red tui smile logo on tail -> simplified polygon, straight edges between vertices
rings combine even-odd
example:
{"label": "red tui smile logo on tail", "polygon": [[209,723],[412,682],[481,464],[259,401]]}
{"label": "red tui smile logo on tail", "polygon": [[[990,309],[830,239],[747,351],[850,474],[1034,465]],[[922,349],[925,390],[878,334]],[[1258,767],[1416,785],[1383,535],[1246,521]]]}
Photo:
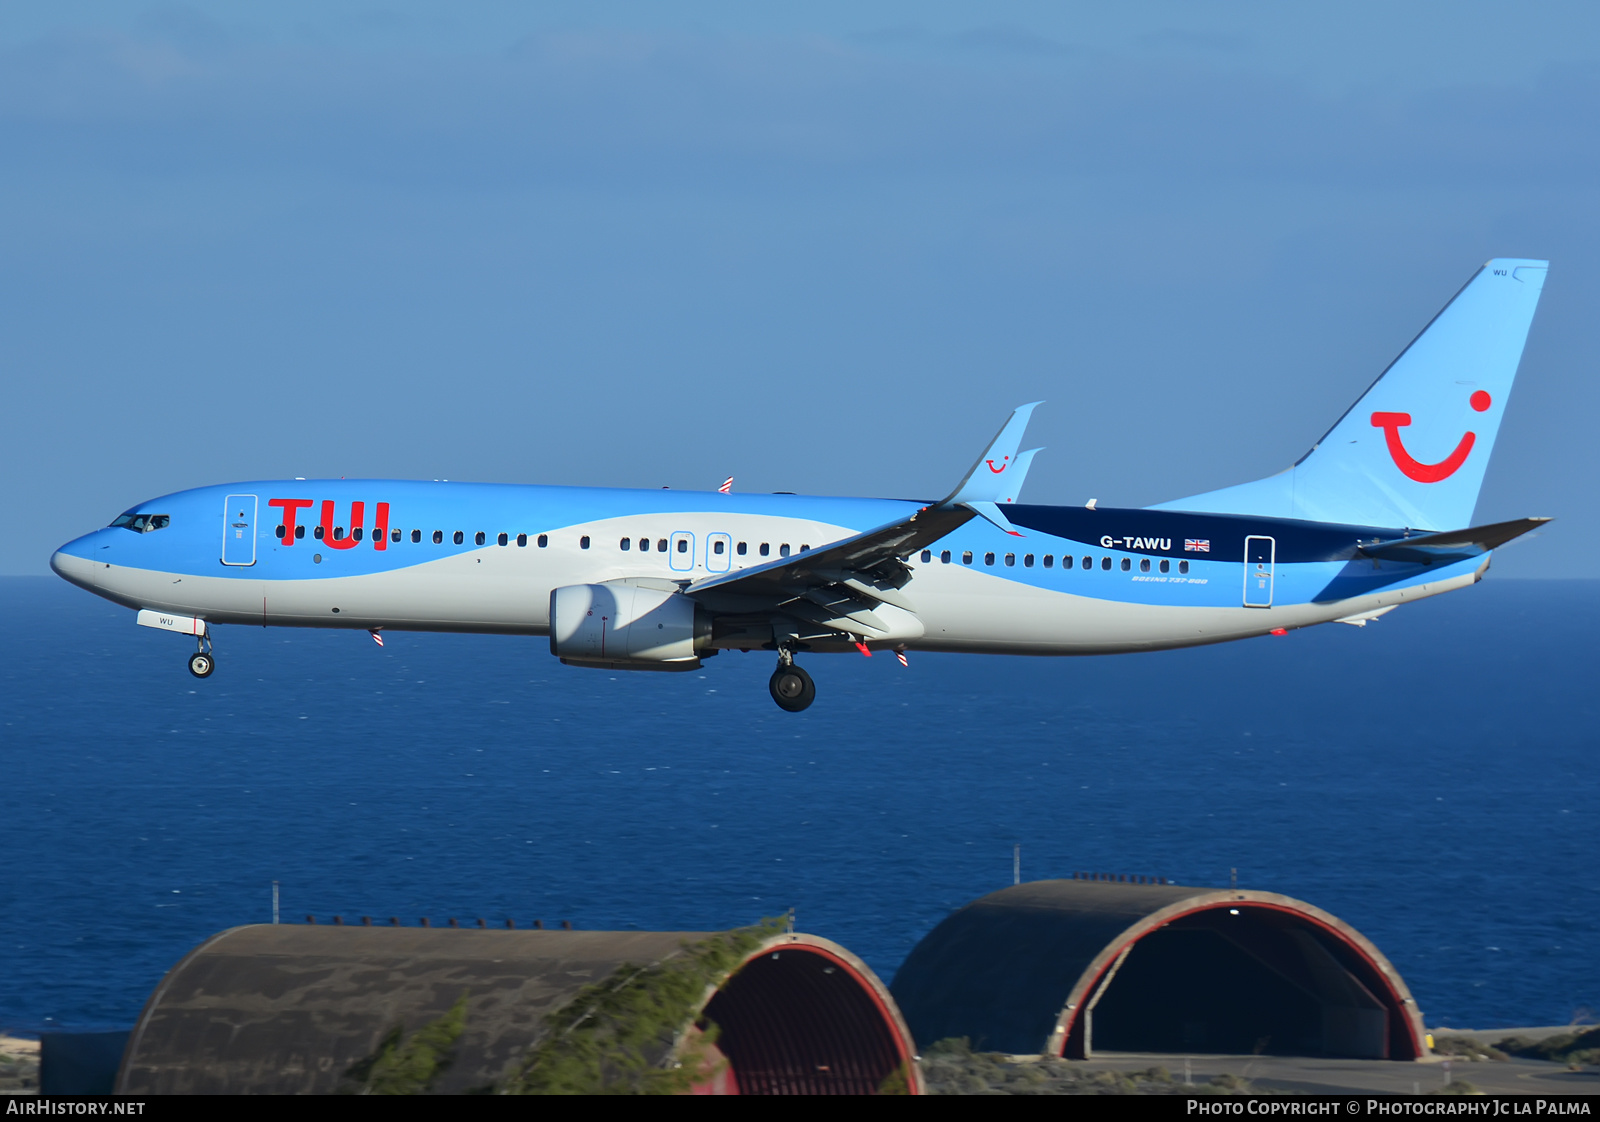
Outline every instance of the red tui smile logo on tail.
{"label": "red tui smile logo on tail", "polygon": [[[1434,483],[1446,479],[1455,473],[1467,459],[1475,443],[1476,435],[1472,430],[1465,433],[1453,451],[1443,460],[1430,464],[1421,462],[1412,457],[1405,448],[1399,430],[1411,424],[1413,419],[1409,413],[1375,412],[1371,416],[1371,424],[1384,430],[1388,450],[1397,467],[1410,479],[1424,483]],[[1491,395],[1481,389],[1471,395],[1469,403],[1476,412],[1486,411],[1492,403]]]}

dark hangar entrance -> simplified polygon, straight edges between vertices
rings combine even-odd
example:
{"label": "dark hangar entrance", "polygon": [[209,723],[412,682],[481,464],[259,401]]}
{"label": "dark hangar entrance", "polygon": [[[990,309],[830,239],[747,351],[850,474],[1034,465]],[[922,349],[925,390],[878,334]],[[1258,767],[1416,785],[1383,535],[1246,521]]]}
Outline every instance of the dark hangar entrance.
{"label": "dark hangar entrance", "polygon": [[1390,1026],[1397,1011],[1379,995],[1387,991],[1381,977],[1339,940],[1319,931],[1304,917],[1275,909],[1243,904],[1202,910],[1173,920],[1130,944],[1102,982],[1082,1018],[1082,1054],[1101,1052],[1213,1053],[1390,1058],[1393,1027],[1405,1041],[1404,1025]]}

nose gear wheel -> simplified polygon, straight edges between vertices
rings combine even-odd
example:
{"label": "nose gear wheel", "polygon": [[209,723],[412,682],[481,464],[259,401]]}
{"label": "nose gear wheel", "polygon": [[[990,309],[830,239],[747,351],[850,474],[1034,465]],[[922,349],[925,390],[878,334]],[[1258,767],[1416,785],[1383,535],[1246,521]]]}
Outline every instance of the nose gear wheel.
{"label": "nose gear wheel", "polygon": [[188,664],[189,672],[196,678],[203,679],[209,677],[215,669],[215,663],[210,636],[208,631],[197,636],[197,651],[189,657]]}

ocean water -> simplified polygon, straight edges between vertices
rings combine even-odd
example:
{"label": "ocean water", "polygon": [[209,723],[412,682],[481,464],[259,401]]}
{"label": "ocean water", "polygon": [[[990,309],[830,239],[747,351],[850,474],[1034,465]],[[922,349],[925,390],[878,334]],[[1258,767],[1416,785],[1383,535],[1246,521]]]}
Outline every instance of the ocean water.
{"label": "ocean water", "polygon": [[134,626],[131,614],[48,577],[1,579],[0,718],[0,1029],[128,1027],[165,970],[212,932],[270,918],[271,881],[279,880],[285,919],[347,917],[571,921],[580,928],[716,929],[795,909],[799,926],[851,947],[888,979],[916,941],[953,908],[1010,882],[1013,843],[1028,879],[1091,871],[1162,875],[1186,884],[1243,886],[1286,893],[1333,911],[1372,938],[1406,976],[1430,1025],[1558,1024],[1599,1003],[1595,644],[1600,628],[1600,583],[1491,580],[1402,609],[1364,629],[1336,626],[1205,649],[1089,660],[912,655],[909,669],[887,655],[809,658],[820,700],[802,716],[778,712],[765,692],[772,656],[724,654],[691,675],[614,674],[559,666],[540,639],[389,634],[381,649],[366,634],[220,628],[216,675],[201,683],[186,674],[187,639]]}

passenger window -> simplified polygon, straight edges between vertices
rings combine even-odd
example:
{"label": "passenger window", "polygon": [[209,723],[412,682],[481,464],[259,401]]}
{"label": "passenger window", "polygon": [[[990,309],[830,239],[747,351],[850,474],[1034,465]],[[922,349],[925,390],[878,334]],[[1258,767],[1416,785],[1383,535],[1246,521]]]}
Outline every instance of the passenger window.
{"label": "passenger window", "polygon": [[1025,554],[1023,561],[1024,567],[1033,567],[1034,563],[1034,555],[1030,554]]}
{"label": "passenger window", "polygon": [[464,543],[464,532],[458,530],[453,533],[453,544],[460,545]]}
{"label": "passenger window", "polygon": [[927,564],[931,562],[932,554],[928,549],[921,552],[921,562]]}
{"label": "passenger window", "polygon": [[280,539],[284,538],[286,534],[286,527],[280,524],[275,529],[275,536]]}
{"label": "passenger window", "polygon": [[295,532],[296,539],[304,539],[306,528],[303,524],[301,525],[297,525]]}
{"label": "passenger window", "polygon": [[476,532],[474,540],[476,545],[483,546],[486,542],[486,535],[484,531]]}
{"label": "passenger window", "polygon": [[1179,563],[1179,574],[1188,574],[1190,566],[1188,560],[1181,560]]}
{"label": "passenger window", "polygon": [[992,552],[986,552],[984,558],[984,564],[991,567],[995,562],[995,554]]}
{"label": "passenger window", "polygon": [[766,557],[770,555],[770,544],[764,542],[760,544],[759,551],[760,556]]}
{"label": "passenger window", "polygon": [[580,536],[580,549],[586,550],[590,548],[591,540],[588,535]]}
{"label": "passenger window", "polygon": [[[1054,563],[1054,556],[1050,554],[1043,555],[1043,567],[1048,569],[1053,567]],[[1070,561],[1066,563],[1070,566]]]}
{"label": "passenger window", "polygon": [[1014,553],[1007,553],[1004,558],[1004,564],[1008,567],[1014,567],[1015,565],[1016,558]]}
{"label": "passenger window", "polygon": [[416,544],[421,542],[422,532],[420,529],[413,529],[411,532],[411,539],[412,543]]}
{"label": "passenger window", "polygon": [[1081,569],[1088,570],[1092,569],[1093,562],[1091,557],[1086,555],[1082,560],[1081,565]]}
{"label": "passenger window", "polygon": [[801,544],[799,548],[801,552],[809,551],[810,547],[809,544]]}
{"label": "passenger window", "polygon": [[662,552],[668,552],[668,544],[667,539],[659,539],[657,543],[657,551]]}
{"label": "passenger window", "polygon": [[687,538],[681,538],[677,540],[677,550],[681,553],[687,553],[689,546],[689,542]]}
{"label": "passenger window", "polygon": [[340,526],[335,527],[333,537],[335,541],[344,540],[345,534],[345,527]]}
{"label": "passenger window", "polygon": [[632,541],[630,538],[622,538],[619,543],[619,547],[621,551],[628,551],[631,549]]}
{"label": "passenger window", "polygon": [[963,551],[962,556],[962,564],[969,565],[973,563],[973,553],[970,551]]}
{"label": "passenger window", "polygon": [[945,550],[940,552],[940,562],[946,564],[950,563],[951,559],[951,551]]}
{"label": "passenger window", "polygon": [[1131,559],[1126,557],[1121,559],[1120,566],[1121,570],[1125,572],[1131,571]]}
{"label": "passenger window", "polygon": [[742,541],[738,543],[737,542],[736,551],[738,555],[743,556],[747,554],[748,550],[748,544]]}
{"label": "passenger window", "polygon": [[1170,570],[1170,560],[1166,559],[1162,559],[1159,564],[1159,571],[1162,573],[1168,573]]}
{"label": "passenger window", "polygon": [[402,531],[398,529],[391,530],[391,541],[394,543],[399,543],[402,539]]}
{"label": "passenger window", "polygon": [[723,540],[719,539],[713,543],[713,554],[720,555],[725,552],[725,544]]}
{"label": "passenger window", "polygon": [[527,543],[527,535],[524,533],[518,533],[516,540],[517,547],[526,547]]}
{"label": "passenger window", "polygon": [[1147,574],[1151,568],[1150,559],[1145,558],[1140,560],[1140,571]]}
{"label": "passenger window", "polygon": [[536,540],[537,548],[546,548],[548,544],[548,534],[539,534]]}
{"label": "passenger window", "polygon": [[1112,568],[1112,558],[1108,556],[1102,558],[1101,568],[1105,571],[1110,571]]}
{"label": "passenger window", "polygon": [[[434,544],[442,544],[443,540],[443,532],[439,530],[435,530],[432,535],[432,540]],[[319,532],[318,536],[321,536]]]}
{"label": "passenger window", "polygon": [[359,541],[363,540],[363,528],[357,527],[352,532],[352,537],[355,541]]}
{"label": "passenger window", "polygon": [[509,541],[508,533],[501,532],[497,538],[497,544],[502,547],[507,546]]}
{"label": "passenger window", "polygon": [[790,555],[791,549],[789,543],[780,543],[779,552],[780,557],[786,557]]}
{"label": "passenger window", "polygon": [[325,529],[320,525],[314,528],[314,537],[318,540],[323,540],[325,537]]}

